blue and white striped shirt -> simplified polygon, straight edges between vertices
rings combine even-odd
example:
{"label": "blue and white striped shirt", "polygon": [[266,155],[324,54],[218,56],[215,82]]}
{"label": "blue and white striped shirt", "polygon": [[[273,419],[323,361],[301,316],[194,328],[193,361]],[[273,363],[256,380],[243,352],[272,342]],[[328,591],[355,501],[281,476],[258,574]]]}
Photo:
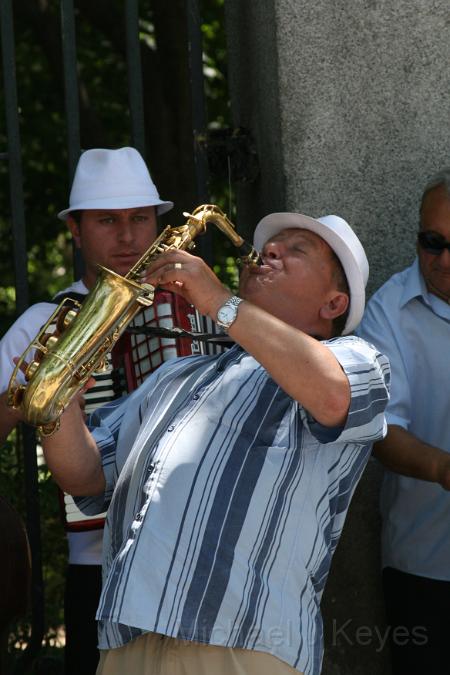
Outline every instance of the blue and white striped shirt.
{"label": "blue and white striped shirt", "polygon": [[165,363],[135,392],[120,403],[109,404],[92,415],[93,433],[102,454],[107,485],[105,498],[78,498],[78,505],[90,514],[103,509],[110,502],[105,533],[104,587],[97,616],[100,622],[100,649],[120,646],[147,631],[203,643],[267,651],[308,675],[319,675],[323,649],[322,625],[319,604],[333,554],[340,535],[351,496],[369,457],[372,442],[382,437],[385,430],[384,410],[388,396],[389,366],[386,359],[358,337],[344,337],[325,342],[339,360],[350,381],[352,400],[345,428],[332,429],[321,426],[271,379],[254,358],[237,346],[219,356],[186,357]]}

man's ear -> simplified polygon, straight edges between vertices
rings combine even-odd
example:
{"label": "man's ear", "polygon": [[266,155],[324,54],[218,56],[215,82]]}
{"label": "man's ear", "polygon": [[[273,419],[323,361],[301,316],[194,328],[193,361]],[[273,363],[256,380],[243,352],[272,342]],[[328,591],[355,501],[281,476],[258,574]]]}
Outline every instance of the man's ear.
{"label": "man's ear", "polygon": [[348,294],[341,292],[335,292],[332,296],[321,308],[319,313],[321,318],[329,320],[333,320],[340,316],[346,312],[349,305],[349,298]]}
{"label": "man's ear", "polygon": [[67,225],[72,235],[76,248],[81,249],[81,237],[79,224],[76,221],[69,213],[67,216]]}

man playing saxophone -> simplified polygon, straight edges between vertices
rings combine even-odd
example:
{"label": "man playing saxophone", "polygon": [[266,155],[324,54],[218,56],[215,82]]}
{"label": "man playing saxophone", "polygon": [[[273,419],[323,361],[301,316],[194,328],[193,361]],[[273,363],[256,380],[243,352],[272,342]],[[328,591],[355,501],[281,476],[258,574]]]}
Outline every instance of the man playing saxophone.
{"label": "man playing saxophone", "polygon": [[103,589],[98,611],[100,658],[98,675],[214,672],[218,675],[320,673],[323,645],[320,599],[353,491],[369,458],[372,443],[385,434],[384,409],[388,398],[389,366],[386,358],[361,339],[348,335],[360,322],[369,267],[361,244],[347,223],[336,215],[315,219],[295,213],[277,213],[262,218],[255,231],[254,246],[262,252],[263,265],[243,268],[238,296],[233,296],[201,259],[181,250],[164,253],[149,266],[148,280],[152,285],[175,291],[226,330],[236,345],[222,355],[178,358],[161,366],[134,394],[96,410],[87,427],[76,400],[62,416],[60,430],[42,441],[47,461],[59,485],[76,497],[80,508],[93,515],[109,506],[105,534]]}
{"label": "man playing saxophone", "polygon": [[[98,263],[121,275],[125,275],[155,239],[157,232],[157,215],[172,208],[173,202],[161,200],[142,157],[134,148],[125,147],[116,150],[96,149],[87,150],[80,156],[71,190],[69,207],[58,214],[61,219],[66,220],[76,246],[81,252],[84,263],[84,276],[61,293],[61,297],[73,294],[82,299],[96,282]],[[69,555],[65,594],[65,626],[66,630],[65,675],[94,675],[98,663],[97,630],[95,615],[101,588],[102,529],[94,529],[67,532]],[[6,391],[12,370],[12,357],[22,353],[57,307],[54,302],[33,305],[22,315],[0,341],[0,392]],[[88,407],[93,408],[113,396],[115,392],[110,391],[111,372],[98,376],[97,386],[90,392],[91,399]],[[0,397],[0,439],[5,439],[19,419],[16,411],[6,405],[6,393]]]}

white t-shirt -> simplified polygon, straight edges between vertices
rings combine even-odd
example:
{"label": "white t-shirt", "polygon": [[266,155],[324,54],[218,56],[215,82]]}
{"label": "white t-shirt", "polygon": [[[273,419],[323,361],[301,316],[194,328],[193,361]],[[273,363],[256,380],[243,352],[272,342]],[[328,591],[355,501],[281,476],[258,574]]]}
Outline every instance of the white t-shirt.
{"label": "white t-shirt", "polygon": [[[10,378],[14,367],[13,358],[21,355],[57,307],[52,303],[37,303],[26,310],[15,322],[0,341],[0,394],[7,390]],[[79,532],[67,532],[70,564],[93,565],[102,565],[102,551],[103,529]],[[82,281],[78,281],[61,292],[73,292],[87,295],[88,290]]]}

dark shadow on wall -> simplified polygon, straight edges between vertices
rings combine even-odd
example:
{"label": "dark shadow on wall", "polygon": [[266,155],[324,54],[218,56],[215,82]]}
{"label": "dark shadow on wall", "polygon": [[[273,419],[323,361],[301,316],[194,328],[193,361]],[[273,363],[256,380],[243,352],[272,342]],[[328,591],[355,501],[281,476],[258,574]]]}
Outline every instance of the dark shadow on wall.
{"label": "dark shadow on wall", "polygon": [[387,630],[381,585],[380,540],[380,520],[378,500],[383,468],[374,460],[370,460],[353,498],[341,539],[332,562],[331,571],[322,601],[325,636],[325,653],[322,675],[390,675],[389,648],[387,644]]}

